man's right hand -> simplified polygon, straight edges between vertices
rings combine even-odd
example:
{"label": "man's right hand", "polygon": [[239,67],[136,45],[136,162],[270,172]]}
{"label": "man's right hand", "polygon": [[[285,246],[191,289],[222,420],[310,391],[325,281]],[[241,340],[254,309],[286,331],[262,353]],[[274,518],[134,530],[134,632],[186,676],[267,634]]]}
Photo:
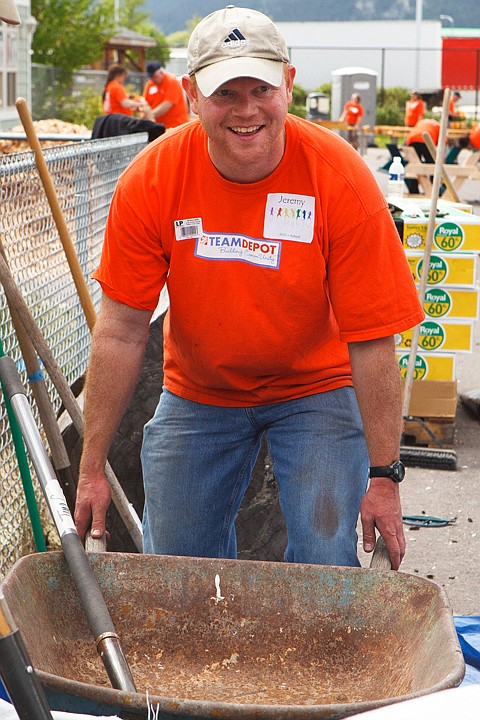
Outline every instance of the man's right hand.
{"label": "man's right hand", "polygon": [[87,532],[90,528],[92,538],[96,539],[100,539],[106,531],[106,513],[111,500],[111,492],[109,483],[103,473],[89,474],[81,471],[77,489],[77,495],[74,516],[75,524],[80,538],[84,541]]}

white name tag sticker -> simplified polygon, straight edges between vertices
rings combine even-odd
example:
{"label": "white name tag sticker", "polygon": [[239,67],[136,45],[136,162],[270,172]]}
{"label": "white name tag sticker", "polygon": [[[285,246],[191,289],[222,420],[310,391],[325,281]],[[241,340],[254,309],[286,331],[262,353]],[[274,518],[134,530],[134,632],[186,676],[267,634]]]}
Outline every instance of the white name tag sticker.
{"label": "white name tag sticker", "polygon": [[315,212],[315,198],[311,196],[298,195],[283,193],[272,193],[267,195],[264,224],[264,238],[293,241],[307,243],[311,243],[313,239]]}
{"label": "white name tag sticker", "polygon": [[201,237],[203,233],[202,224],[202,218],[189,218],[191,219],[176,220],[174,221],[175,235],[177,241],[188,239]]}
{"label": "white name tag sticker", "polygon": [[275,269],[279,268],[281,246],[280,242],[269,240],[252,238],[243,235],[205,233],[197,241],[195,249],[195,256],[212,260],[236,260],[264,267]]}

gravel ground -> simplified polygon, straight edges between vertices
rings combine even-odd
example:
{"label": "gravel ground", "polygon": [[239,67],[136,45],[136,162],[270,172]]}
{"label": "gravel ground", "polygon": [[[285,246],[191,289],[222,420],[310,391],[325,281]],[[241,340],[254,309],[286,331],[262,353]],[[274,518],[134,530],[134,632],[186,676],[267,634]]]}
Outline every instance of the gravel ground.
{"label": "gravel ground", "polygon": [[[458,615],[480,615],[480,426],[480,420],[459,401],[455,423],[455,440],[454,447],[458,460],[457,471],[446,471],[409,467],[401,489],[404,515],[430,515],[445,518],[457,518],[455,523],[444,527],[428,527],[416,528],[405,526],[407,545],[406,556],[402,565],[402,571],[431,579],[445,589],[454,613]],[[480,328],[477,320],[474,331],[474,351],[470,354],[457,354],[456,367],[459,394],[480,389]],[[388,152],[377,148],[369,148],[364,158],[374,172],[382,189],[386,189],[387,175],[376,171],[387,160]],[[459,196],[462,201],[474,203],[474,213],[480,215],[480,182],[466,181]],[[369,564],[363,554],[362,563]]]}

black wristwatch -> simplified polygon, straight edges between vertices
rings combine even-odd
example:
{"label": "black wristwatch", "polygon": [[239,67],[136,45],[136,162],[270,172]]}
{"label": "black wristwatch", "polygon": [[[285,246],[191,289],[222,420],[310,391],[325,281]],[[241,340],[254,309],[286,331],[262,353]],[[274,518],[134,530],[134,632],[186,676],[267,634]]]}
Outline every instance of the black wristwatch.
{"label": "black wristwatch", "polygon": [[401,461],[397,460],[386,466],[380,466],[370,467],[369,474],[370,478],[381,477],[386,477],[397,483],[401,482],[405,476],[405,467]]}

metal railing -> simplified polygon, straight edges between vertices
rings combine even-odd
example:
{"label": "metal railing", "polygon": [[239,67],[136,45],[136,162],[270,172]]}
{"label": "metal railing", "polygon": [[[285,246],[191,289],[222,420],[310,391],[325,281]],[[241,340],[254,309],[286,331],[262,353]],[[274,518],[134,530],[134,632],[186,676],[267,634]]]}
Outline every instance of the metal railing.
{"label": "metal railing", "polygon": [[[53,218],[37,171],[33,151],[0,156],[0,238],[14,279],[64,376],[71,386],[85,371],[90,347],[90,334]],[[112,195],[119,175],[147,141],[147,134],[138,134],[55,146],[44,150],[44,156],[95,307],[99,306],[101,289],[90,277],[99,260],[105,224]],[[0,577],[23,555],[35,549],[19,468],[3,398],[0,409]],[[25,369],[7,304],[4,289],[0,287],[0,338],[4,354],[10,355],[16,363],[33,406]],[[47,375],[46,383],[54,409],[57,413],[62,403]],[[37,500],[42,508],[41,494],[32,468],[31,474]],[[38,410],[33,408],[38,422]]]}

